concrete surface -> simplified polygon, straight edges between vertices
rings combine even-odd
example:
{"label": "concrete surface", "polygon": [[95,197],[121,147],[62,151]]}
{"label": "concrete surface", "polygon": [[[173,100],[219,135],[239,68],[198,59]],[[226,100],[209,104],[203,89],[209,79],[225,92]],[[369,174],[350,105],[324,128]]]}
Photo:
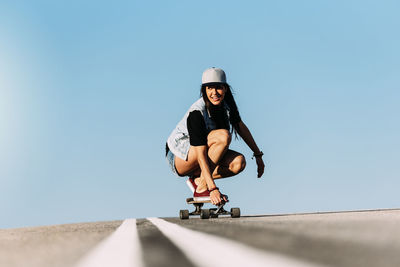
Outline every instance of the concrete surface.
{"label": "concrete surface", "polygon": [[[166,220],[187,228],[220,236],[246,244],[252,247],[281,254],[322,265],[333,266],[377,266],[381,267],[390,266],[400,266],[400,210],[376,210],[368,211],[302,214],[246,216],[238,219],[233,219],[229,217],[205,220],[194,218],[182,221],[177,218],[165,218]],[[114,221],[110,222],[100,222],[13,229],[0,229],[0,267],[72,266],[87,252],[116,229],[123,221]],[[184,254],[150,222],[145,219],[137,219],[137,226],[143,253],[143,259],[147,266],[194,266]],[[209,255],[205,255],[205,259],[210,259]]]}
{"label": "concrete surface", "polygon": [[365,266],[377,266],[381,267],[388,266],[400,266],[400,210],[383,210],[379,211],[368,211],[310,214],[263,216],[255,216],[243,217],[239,220],[228,218],[221,220],[220,219],[200,220],[182,221],[172,218],[167,220],[189,228],[229,238],[264,250],[273,251],[317,263],[333,266]]}
{"label": "concrete surface", "polygon": [[72,265],[89,250],[111,233],[123,222],[121,221],[114,221],[110,222],[82,223],[74,224],[34,227],[14,229],[0,229],[0,266],[3,267],[64,267]]}

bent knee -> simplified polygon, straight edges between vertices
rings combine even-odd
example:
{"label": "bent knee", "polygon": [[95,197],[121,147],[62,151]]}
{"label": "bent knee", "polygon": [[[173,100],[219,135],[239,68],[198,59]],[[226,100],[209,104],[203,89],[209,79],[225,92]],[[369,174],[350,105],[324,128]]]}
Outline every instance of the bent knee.
{"label": "bent knee", "polygon": [[231,166],[231,171],[237,174],[241,172],[245,169],[246,165],[246,161],[244,156],[240,154],[232,161]]}
{"label": "bent knee", "polygon": [[212,143],[227,146],[229,146],[231,142],[231,135],[229,131],[225,129],[217,129],[219,130],[214,130],[210,133],[209,138],[209,142]]}

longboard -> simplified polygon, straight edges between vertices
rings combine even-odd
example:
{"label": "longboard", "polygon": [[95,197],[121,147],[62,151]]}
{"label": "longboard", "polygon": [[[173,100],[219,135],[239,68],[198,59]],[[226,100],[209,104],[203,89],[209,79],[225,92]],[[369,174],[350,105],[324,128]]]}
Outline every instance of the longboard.
{"label": "longboard", "polygon": [[229,215],[233,218],[239,218],[240,216],[240,208],[231,208],[229,212],[224,209],[224,205],[229,201],[226,201],[222,200],[221,204],[216,208],[206,209],[202,209],[202,206],[206,203],[211,203],[211,201],[209,200],[201,201],[197,201],[192,198],[187,198],[186,200],[187,204],[193,204],[195,208],[194,212],[189,212],[189,210],[180,210],[179,214],[181,220],[189,219],[190,216],[194,216],[199,215],[201,219],[218,218],[219,215]]}
{"label": "longboard", "polygon": [[187,198],[186,200],[187,204],[192,204],[207,203],[211,203],[211,200],[199,201],[194,200],[194,198]]}

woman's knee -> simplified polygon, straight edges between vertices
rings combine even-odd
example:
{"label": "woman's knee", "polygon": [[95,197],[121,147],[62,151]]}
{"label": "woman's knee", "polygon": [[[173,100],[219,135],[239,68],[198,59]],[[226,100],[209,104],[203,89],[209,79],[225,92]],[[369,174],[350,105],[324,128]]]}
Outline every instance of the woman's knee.
{"label": "woman's knee", "polygon": [[245,157],[241,154],[237,156],[236,156],[234,160],[231,163],[231,164],[230,168],[233,173],[237,174],[243,171],[244,170],[246,166],[246,162]]}
{"label": "woman's knee", "polygon": [[229,131],[225,129],[219,129],[217,130],[213,130],[209,135],[209,144],[217,144],[227,146],[229,146],[231,142],[231,135]]}

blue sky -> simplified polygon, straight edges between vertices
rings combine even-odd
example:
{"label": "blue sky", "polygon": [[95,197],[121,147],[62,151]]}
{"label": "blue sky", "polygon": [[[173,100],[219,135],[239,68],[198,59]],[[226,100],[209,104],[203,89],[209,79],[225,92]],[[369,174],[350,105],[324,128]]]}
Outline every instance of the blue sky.
{"label": "blue sky", "polygon": [[0,228],[158,216],[177,216],[179,209],[186,208],[185,199],[190,195],[183,179],[176,178],[169,170],[164,157],[164,146],[167,137],[190,105],[198,98],[202,71],[211,66],[223,68],[232,87],[244,122],[249,126],[260,148],[264,151],[267,168],[263,179],[256,179],[256,163],[250,159],[252,152],[240,141],[234,141],[231,147],[245,154],[248,163],[245,171],[237,177],[219,181],[218,185],[231,199],[231,206],[239,206],[244,214],[266,214],[399,207],[400,149],[399,99],[400,69],[399,3],[395,1],[310,1],[303,1],[136,1],[63,1],[1,1],[0,9]]}

